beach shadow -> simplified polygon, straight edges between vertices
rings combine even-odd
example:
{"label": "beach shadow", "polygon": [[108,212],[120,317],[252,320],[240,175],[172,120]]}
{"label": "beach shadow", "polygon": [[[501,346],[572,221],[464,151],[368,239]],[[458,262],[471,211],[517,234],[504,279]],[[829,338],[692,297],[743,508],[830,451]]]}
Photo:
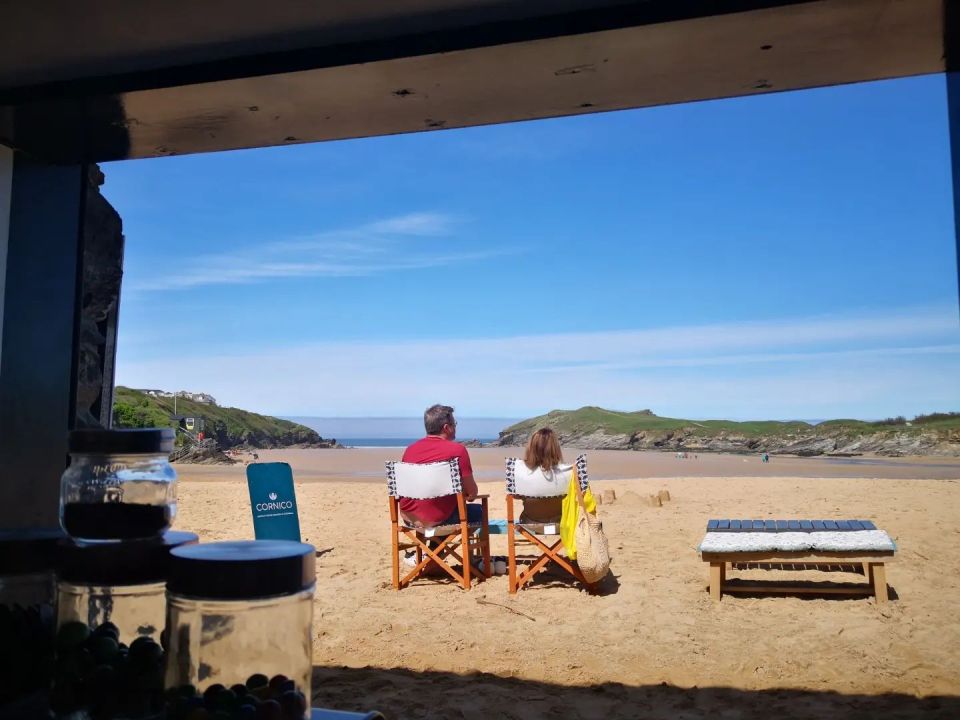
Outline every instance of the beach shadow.
{"label": "beach shadow", "polygon": [[[569,587],[576,590],[586,590],[582,584],[562,568],[550,561],[547,566],[527,582],[519,592],[535,591],[539,589]],[[620,587],[619,579],[610,571],[597,585],[596,596],[616,595]],[[529,560],[528,556],[523,556],[523,560]],[[521,570],[518,563],[518,575]]]}
{"label": "beach shadow", "polygon": [[[724,596],[729,592],[733,597],[772,598],[779,596],[788,596],[808,600],[820,599],[842,601],[873,598],[872,590],[866,582],[845,582],[838,580],[771,580],[734,577],[724,582]],[[741,571],[763,571],[789,573],[809,572],[867,576],[861,563],[814,564],[787,562],[733,562],[730,569]],[[900,599],[894,587],[887,584],[888,600],[895,601]],[[754,592],[750,588],[758,588]]]}
{"label": "beach shadow", "polygon": [[960,696],[917,697],[898,693],[870,695],[796,689],[745,690],[723,687],[681,688],[665,684],[632,686],[615,683],[573,686],[512,678],[477,672],[462,674],[432,671],[417,672],[403,668],[313,667],[313,705],[352,711],[380,710],[389,720],[432,718],[447,720],[480,720],[485,718],[573,720],[627,719],[674,720],[684,718],[735,717],[744,720],[755,718],[920,718],[936,720],[960,717]]}
{"label": "beach shadow", "polygon": [[[840,602],[849,602],[855,600],[865,600],[873,598],[872,590],[865,589],[864,583],[850,583],[815,581],[790,581],[790,588],[784,587],[784,581],[732,579],[726,581],[723,587],[724,601],[729,597],[767,599],[774,600],[778,597],[795,597],[802,600],[828,600]],[[900,599],[894,588],[888,585],[888,599],[893,602]],[[705,589],[709,593],[709,586]],[[756,590],[744,588],[757,588]]]}
{"label": "beach shadow", "polygon": [[336,548],[330,546],[329,548],[319,549],[316,550],[315,557],[319,558],[331,552]]}
{"label": "beach shadow", "polygon": [[597,595],[602,596],[614,595],[619,591],[620,585],[618,577],[611,572],[599,582],[597,586]]}

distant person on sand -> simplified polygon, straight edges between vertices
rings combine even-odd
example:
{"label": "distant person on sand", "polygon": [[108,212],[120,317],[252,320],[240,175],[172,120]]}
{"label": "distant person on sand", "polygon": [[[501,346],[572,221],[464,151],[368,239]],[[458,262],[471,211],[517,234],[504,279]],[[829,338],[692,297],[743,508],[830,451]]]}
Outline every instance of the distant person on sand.
{"label": "distant person on sand", "polygon": [[[524,462],[530,470],[540,469],[545,475],[551,475],[559,469],[563,460],[561,447],[554,431],[548,428],[542,428],[532,434],[525,450]],[[559,522],[562,514],[563,497],[550,497],[540,498],[528,497],[523,500],[523,511],[519,519],[520,522],[543,523]]]}
{"label": "distant person on sand", "polygon": [[[424,464],[445,461],[458,458],[463,492],[468,503],[479,494],[473,475],[472,465],[466,447],[455,441],[457,423],[454,417],[454,407],[442,405],[433,405],[424,412],[424,423],[426,436],[407,447],[401,459],[406,463]],[[405,519],[419,527],[429,527],[460,522],[456,496],[452,494],[434,498],[426,499],[400,498],[399,507]],[[467,504],[468,522],[482,522],[482,508],[478,504]]]}

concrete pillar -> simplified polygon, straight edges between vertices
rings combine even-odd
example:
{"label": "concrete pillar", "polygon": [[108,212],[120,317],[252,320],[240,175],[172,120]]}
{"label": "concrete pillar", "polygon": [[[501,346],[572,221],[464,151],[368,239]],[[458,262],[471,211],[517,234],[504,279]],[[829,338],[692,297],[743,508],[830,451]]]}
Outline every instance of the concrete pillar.
{"label": "concrete pillar", "polygon": [[11,172],[9,150],[0,155],[0,178],[6,176],[9,189],[9,223],[0,223],[7,230],[3,288],[2,339],[0,346],[0,527],[52,526],[58,523],[59,479],[67,463],[66,439],[75,417],[78,316],[78,280],[82,255],[82,230],[86,169],[83,165],[54,166],[42,164],[14,152]]}
{"label": "concrete pillar", "polygon": [[[953,191],[953,206],[954,210],[958,281],[958,306],[960,306],[960,66],[954,70],[946,73],[948,106],[948,119],[951,144],[951,155]],[[960,57],[955,60],[960,65]]]}
{"label": "concrete pillar", "polygon": [[9,225],[13,171],[13,161],[14,155],[12,150],[6,146],[0,145],[0,357],[2,353],[3,304],[6,273],[6,264],[9,233]]}
{"label": "concrete pillar", "polygon": [[944,52],[948,114],[948,127],[950,139],[954,210],[958,281],[958,305],[960,305],[960,2],[944,2]]}

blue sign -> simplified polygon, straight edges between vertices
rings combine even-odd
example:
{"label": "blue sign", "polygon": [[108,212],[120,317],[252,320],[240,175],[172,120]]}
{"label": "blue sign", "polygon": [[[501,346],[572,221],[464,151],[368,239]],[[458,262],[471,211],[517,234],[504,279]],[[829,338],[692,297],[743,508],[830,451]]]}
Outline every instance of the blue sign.
{"label": "blue sign", "polygon": [[255,539],[260,540],[279,540],[300,541],[300,530],[292,471],[289,463],[253,463],[247,466],[246,472],[254,525]]}

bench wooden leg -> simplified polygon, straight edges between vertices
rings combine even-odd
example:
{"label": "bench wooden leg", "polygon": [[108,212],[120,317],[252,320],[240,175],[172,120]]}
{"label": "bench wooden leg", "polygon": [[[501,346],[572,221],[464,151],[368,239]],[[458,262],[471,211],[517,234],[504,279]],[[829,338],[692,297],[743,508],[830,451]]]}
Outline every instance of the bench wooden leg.
{"label": "bench wooden leg", "polygon": [[710,578],[709,582],[710,588],[710,593],[713,600],[717,601],[721,601],[722,583],[725,567],[725,563],[721,562],[711,562],[710,567]]}
{"label": "bench wooden leg", "polygon": [[885,567],[883,563],[870,563],[870,575],[877,604],[887,603],[888,599],[888,592],[885,574]]}

